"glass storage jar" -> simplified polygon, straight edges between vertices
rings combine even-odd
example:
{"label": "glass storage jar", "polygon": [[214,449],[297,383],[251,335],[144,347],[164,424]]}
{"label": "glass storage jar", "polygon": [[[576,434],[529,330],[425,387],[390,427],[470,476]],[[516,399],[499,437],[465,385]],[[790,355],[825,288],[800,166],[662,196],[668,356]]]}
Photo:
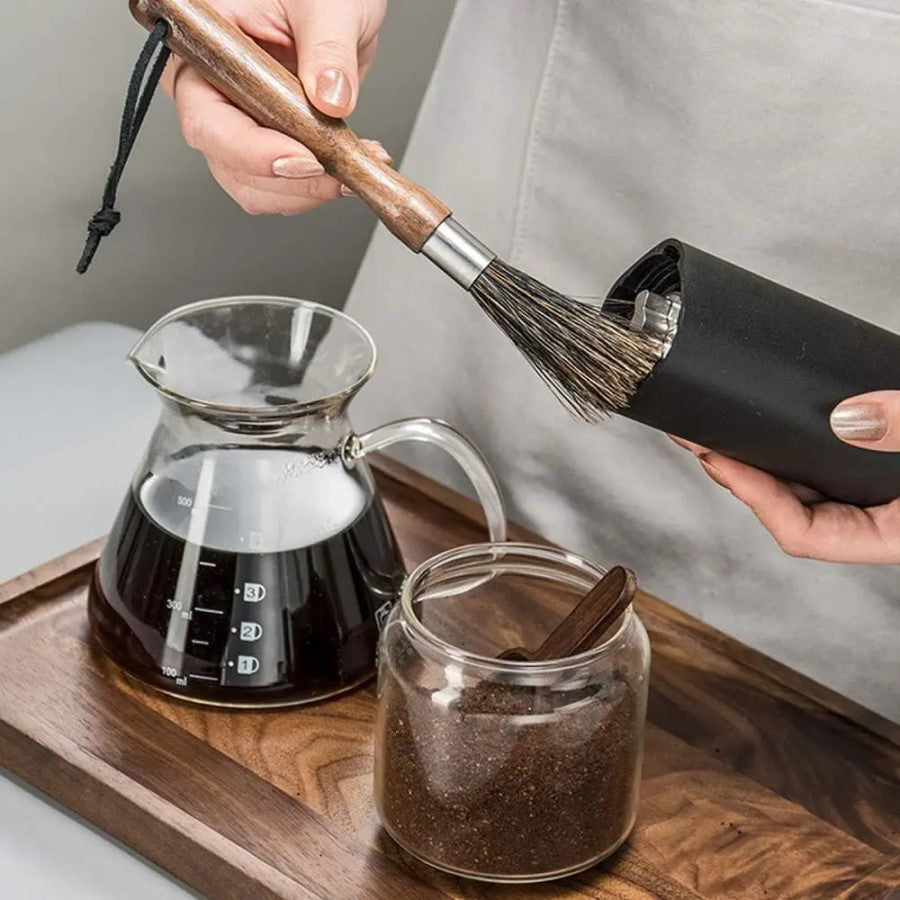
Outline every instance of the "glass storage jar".
{"label": "glass storage jar", "polygon": [[566,659],[536,662],[497,659],[507,649],[521,647],[534,650],[605,571],[580,556],[550,547],[510,542],[459,547],[424,562],[409,577],[380,637],[375,762],[375,800],[381,820],[388,833],[410,854],[445,871],[490,881],[521,882],[559,878],[587,868],[614,852],[628,836],[636,815],[650,657],[648,636],[637,614],[630,607],[591,650]]}

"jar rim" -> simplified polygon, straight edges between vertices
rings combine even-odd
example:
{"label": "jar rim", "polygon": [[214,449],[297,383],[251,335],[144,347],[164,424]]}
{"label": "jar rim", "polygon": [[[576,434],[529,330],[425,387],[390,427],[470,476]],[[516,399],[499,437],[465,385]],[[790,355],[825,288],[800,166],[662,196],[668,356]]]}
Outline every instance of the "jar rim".
{"label": "jar rim", "polygon": [[[607,656],[617,648],[636,614],[631,603],[622,615],[619,626],[605,641],[590,649],[569,657],[540,661],[501,659],[466,650],[440,637],[424,624],[415,611],[416,590],[426,578],[441,569],[466,560],[484,557],[482,578],[486,582],[502,559],[517,554],[532,563],[532,568],[518,573],[565,583],[559,572],[554,576],[553,564],[573,574],[580,574],[596,581],[603,577],[607,570],[576,553],[552,546],[525,542],[486,542],[461,545],[433,556],[423,562],[407,575],[402,585],[399,601],[401,620],[414,635],[436,650],[459,663],[511,674],[557,673],[580,668]],[[540,573],[533,569],[534,563],[544,564]]]}

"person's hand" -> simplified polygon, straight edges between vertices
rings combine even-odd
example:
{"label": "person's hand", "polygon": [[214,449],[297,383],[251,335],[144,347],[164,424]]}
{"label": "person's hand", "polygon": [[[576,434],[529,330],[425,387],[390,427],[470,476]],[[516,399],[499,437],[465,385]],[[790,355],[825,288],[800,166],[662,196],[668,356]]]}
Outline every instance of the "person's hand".
{"label": "person's hand", "polygon": [[[900,498],[884,505],[865,509],[829,501],[811,489],[784,481],[696,444],[673,438],[679,444],[695,454],[706,473],[717,483],[748,505],[785,551],[792,556],[816,558],[833,562],[883,564],[900,564]],[[837,437],[854,446],[882,452],[900,452],[900,391],[881,391],[850,398],[837,406],[830,415],[831,427]]]}
{"label": "person's hand", "polygon": [[[198,72],[173,56],[163,78],[163,87],[174,98],[186,143],[203,153],[214,178],[247,212],[254,214],[277,213],[288,215],[303,212],[342,195],[342,185],[328,174],[304,146],[279,132],[259,126],[204,80]],[[215,0],[215,9],[298,75],[310,100],[323,113],[340,118],[349,114],[357,103],[361,81],[375,56],[378,35],[386,10],[386,0]],[[372,155],[390,163],[390,157],[377,141],[363,141]]]}

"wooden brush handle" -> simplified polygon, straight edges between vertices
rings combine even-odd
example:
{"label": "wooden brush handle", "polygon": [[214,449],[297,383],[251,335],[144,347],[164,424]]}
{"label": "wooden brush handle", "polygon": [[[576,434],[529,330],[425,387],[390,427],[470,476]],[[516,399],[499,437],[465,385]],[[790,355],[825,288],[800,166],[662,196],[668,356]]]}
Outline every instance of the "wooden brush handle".
{"label": "wooden brush handle", "polygon": [[393,234],[416,253],[442,221],[450,215],[450,210],[423,188],[405,178],[390,167],[370,157],[355,134],[342,120],[329,117],[316,110],[309,102],[298,78],[220,15],[204,0],[129,0],[133,16],[150,31],[161,18],[170,26],[166,44],[178,57],[193,66],[235,104],[262,125],[279,131],[306,145],[328,172],[358,194],[371,208]]}

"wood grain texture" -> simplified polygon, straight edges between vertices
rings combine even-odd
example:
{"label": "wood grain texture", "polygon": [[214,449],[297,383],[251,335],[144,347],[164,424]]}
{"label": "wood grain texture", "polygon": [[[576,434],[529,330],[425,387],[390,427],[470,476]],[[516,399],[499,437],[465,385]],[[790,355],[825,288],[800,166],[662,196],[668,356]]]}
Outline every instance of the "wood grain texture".
{"label": "wood grain texture", "polygon": [[[650,595],[640,591],[636,605],[652,639],[654,661],[648,717],[668,731],[828,821],[888,853],[900,850],[900,725],[891,722]],[[461,541],[478,540],[474,523],[483,520],[478,504],[384,456],[378,467],[395,480],[393,516],[413,520],[420,492],[436,498],[443,510],[433,516],[443,530],[449,527],[455,511],[468,525],[456,531]],[[428,554],[409,539],[404,542],[407,563],[418,562]],[[510,526],[510,539],[541,542],[543,538],[519,526]],[[423,542],[432,543],[440,538],[428,529],[423,535]],[[837,794],[822,785],[844,785]]]}
{"label": "wood grain texture", "polygon": [[840,900],[900,900],[900,857],[899,855],[871,874],[861,882],[847,889],[847,891],[840,895]]}
{"label": "wood grain texture", "polygon": [[130,0],[132,15],[149,30],[162,18],[170,25],[166,44],[177,56],[198,69],[205,78],[258,123],[293,137],[310,149],[328,173],[355,191],[372,209],[392,233],[416,253],[451,211],[428,191],[368,155],[354,132],[341,120],[323,115],[309,103],[299,79],[219,14],[204,0]]}
{"label": "wood grain texture", "polygon": [[[337,700],[291,711],[234,713],[182,704],[130,682],[89,643],[84,612],[85,566],[62,577],[58,564],[19,583],[42,585],[0,604],[0,658],[5,684],[0,697],[0,762],[211,897],[267,897],[664,898],[886,898],[900,892],[899,745],[799,689],[767,660],[650,596],[638,601],[654,647],[650,710],[640,814],[627,847],[600,867],[563,882],[525,888],[481,885],[442,875],[409,859],[379,829],[372,803],[371,735],[375,700],[372,686]],[[475,505],[388,462],[393,477],[379,474],[386,505],[409,564],[457,543],[482,539]]]}
{"label": "wood grain texture", "polygon": [[46,563],[39,567],[0,584],[0,603],[29,592],[34,592],[54,582],[59,578],[69,575],[96,559],[103,544],[103,539],[98,539]]}

